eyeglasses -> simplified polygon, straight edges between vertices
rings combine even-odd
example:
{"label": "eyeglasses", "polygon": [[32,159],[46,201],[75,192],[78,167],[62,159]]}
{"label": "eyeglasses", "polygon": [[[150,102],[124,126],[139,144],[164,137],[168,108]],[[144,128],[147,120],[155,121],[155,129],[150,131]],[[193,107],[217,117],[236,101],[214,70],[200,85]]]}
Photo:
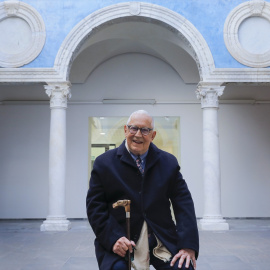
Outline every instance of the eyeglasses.
{"label": "eyeglasses", "polygon": [[128,128],[130,133],[134,135],[138,132],[139,129],[140,131],[143,136],[147,136],[153,129],[147,128],[146,127],[140,128],[136,126],[128,125],[127,126]]}

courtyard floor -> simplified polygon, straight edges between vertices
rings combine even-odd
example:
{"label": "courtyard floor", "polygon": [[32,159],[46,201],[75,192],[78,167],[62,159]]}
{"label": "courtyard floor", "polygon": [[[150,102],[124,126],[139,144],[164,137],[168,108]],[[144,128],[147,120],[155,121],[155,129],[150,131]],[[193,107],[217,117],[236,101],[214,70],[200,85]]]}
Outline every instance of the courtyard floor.
{"label": "courtyard floor", "polygon": [[[0,270],[54,270],[58,269],[71,270],[98,270],[95,255],[93,243],[95,237],[87,221],[88,220],[71,220],[72,224],[72,229],[67,232],[40,232],[41,220],[0,220]],[[270,219],[229,219],[230,231],[200,231],[200,254],[197,263],[197,270],[270,270]]]}

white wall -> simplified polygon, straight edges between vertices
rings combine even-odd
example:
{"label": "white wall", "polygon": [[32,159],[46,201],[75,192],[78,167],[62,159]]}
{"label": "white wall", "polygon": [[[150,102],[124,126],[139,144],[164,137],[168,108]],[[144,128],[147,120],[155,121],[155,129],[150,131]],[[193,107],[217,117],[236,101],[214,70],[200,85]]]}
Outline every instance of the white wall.
{"label": "white wall", "polygon": [[[270,155],[270,105],[221,105],[219,113],[222,190],[222,208],[224,216],[233,217],[270,217],[270,196],[268,196],[270,185]],[[50,112],[49,105],[0,105],[0,218],[45,218],[48,213],[48,157]],[[101,105],[96,104],[80,105],[68,105],[67,114],[67,160],[66,213],[69,218],[77,218],[86,217],[85,210],[85,199],[88,183],[88,116],[128,116],[132,111],[142,108],[157,116],[180,116],[181,132],[181,162],[182,172],[192,192],[198,218],[203,215],[203,182],[202,151],[202,112],[199,104],[161,104],[140,106],[136,105]],[[85,84],[72,86],[73,100],[79,100],[86,91],[87,100],[97,101],[106,98],[153,98],[157,100],[177,101],[195,99],[196,84],[186,86],[173,69],[163,62],[153,57],[133,55],[123,55],[105,62],[91,75]]]}
{"label": "white wall", "polygon": [[270,184],[270,105],[260,105],[221,105],[219,113],[220,118],[220,135],[221,157],[222,197],[222,207],[224,216],[241,217],[270,217],[270,195],[269,197]]}
{"label": "white wall", "polygon": [[48,197],[48,160],[49,128],[49,110],[47,106],[38,106],[34,105],[28,106],[18,105],[12,106],[4,105],[0,107],[0,202],[0,218],[34,218],[43,217],[47,211]]}

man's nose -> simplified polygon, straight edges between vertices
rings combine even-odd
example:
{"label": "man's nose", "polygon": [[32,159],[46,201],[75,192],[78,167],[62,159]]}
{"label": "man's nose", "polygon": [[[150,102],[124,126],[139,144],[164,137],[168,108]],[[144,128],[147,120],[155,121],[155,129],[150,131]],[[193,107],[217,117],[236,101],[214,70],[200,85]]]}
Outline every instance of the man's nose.
{"label": "man's nose", "polygon": [[135,135],[135,136],[139,137],[137,136],[142,137],[141,129],[138,129]]}

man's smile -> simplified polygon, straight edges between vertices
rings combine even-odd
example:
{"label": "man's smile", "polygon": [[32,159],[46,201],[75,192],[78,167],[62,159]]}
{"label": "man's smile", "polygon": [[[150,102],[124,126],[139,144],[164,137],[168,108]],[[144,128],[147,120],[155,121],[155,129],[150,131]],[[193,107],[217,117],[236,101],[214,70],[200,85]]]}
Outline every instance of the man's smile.
{"label": "man's smile", "polygon": [[134,143],[138,144],[142,144],[143,142],[137,140],[133,140]]}

